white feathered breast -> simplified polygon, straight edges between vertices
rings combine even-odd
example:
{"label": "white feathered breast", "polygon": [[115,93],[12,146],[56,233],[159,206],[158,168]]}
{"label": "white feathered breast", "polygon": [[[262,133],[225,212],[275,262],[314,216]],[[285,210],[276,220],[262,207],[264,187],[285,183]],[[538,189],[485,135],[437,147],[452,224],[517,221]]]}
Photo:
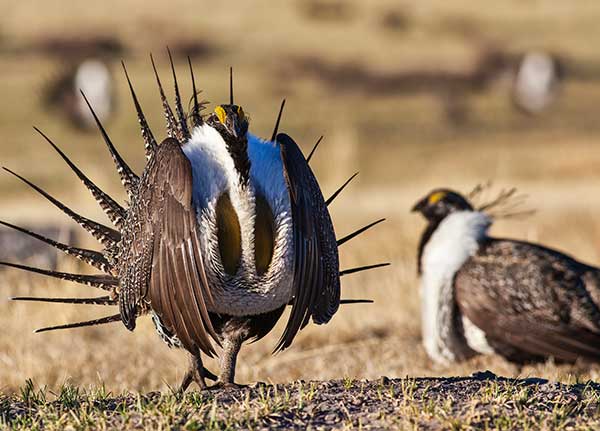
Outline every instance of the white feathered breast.
{"label": "white feathered breast", "polygon": [[[292,297],[293,263],[293,249],[292,220],[289,196],[283,173],[283,167],[278,145],[248,134],[248,155],[251,161],[250,180],[249,185],[243,185],[222,136],[213,128],[205,124],[194,129],[190,140],[182,148],[192,165],[194,193],[193,198],[198,214],[203,256],[214,304],[210,311],[231,315],[252,315],[271,311],[289,302]],[[239,220],[242,245],[242,256],[240,265],[235,275],[228,275],[223,267],[218,246],[215,209],[218,198],[227,190]],[[254,255],[254,235],[255,201],[257,194],[261,194],[270,206],[274,217],[275,242],[273,256],[268,270],[262,275],[257,274]]]}
{"label": "white feathered breast", "polygon": [[454,325],[454,316],[452,311],[454,304],[453,280],[456,273],[471,255],[477,251],[481,240],[486,236],[491,220],[486,214],[480,212],[466,211],[460,211],[448,215],[439,225],[425,246],[422,259],[421,299],[422,303],[422,335],[425,348],[429,356],[437,362],[444,363],[455,360],[452,346],[447,344],[445,332]]}

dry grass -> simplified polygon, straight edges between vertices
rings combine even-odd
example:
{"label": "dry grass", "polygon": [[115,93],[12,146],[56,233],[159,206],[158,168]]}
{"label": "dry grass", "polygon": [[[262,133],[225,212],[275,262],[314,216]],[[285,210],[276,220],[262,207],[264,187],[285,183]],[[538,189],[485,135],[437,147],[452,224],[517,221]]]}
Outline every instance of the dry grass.
{"label": "dry grass", "polygon": [[[40,86],[61,67],[53,59],[17,53],[18,48],[47,34],[117,34],[131,47],[125,59],[149,118],[157,131],[162,120],[146,52],[160,53],[167,39],[197,37],[215,43],[221,54],[196,64],[195,69],[208,100],[223,101],[227,90],[226,66],[235,66],[237,99],[251,115],[254,131],[268,136],[281,96],[289,98],[282,128],[296,137],[306,151],[322,132],[327,139],[313,160],[327,194],[356,169],[361,171],[360,179],[331,208],[339,235],[383,215],[389,221],[342,249],[343,267],[389,260],[393,266],[344,279],[344,297],[373,297],[375,305],[345,306],[327,327],[308,327],[286,353],[270,356],[282,326],[260,343],[243,348],[238,368],[239,382],[353,377],[465,375],[484,368],[506,376],[540,376],[563,381],[599,377],[600,367],[541,365],[519,369],[496,357],[484,357],[459,365],[440,369],[431,364],[419,343],[419,306],[415,262],[416,246],[423,222],[407,212],[413,203],[434,186],[449,186],[464,190],[490,178],[500,185],[515,185],[530,196],[529,203],[539,211],[527,220],[502,222],[493,228],[495,234],[538,241],[565,250],[591,263],[600,263],[600,138],[600,85],[593,79],[568,79],[559,102],[541,118],[524,118],[511,109],[506,82],[499,82],[486,93],[469,96],[470,116],[465,126],[448,124],[437,95],[419,94],[405,97],[373,98],[331,91],[314,78],[279,79],[282,62],[302,55],[318,56],[333,62],[359,61],[381,71],[423,67],[462,68],[474,59],[481,45],[491,41],[512,50],[543,47],[562,52],[578,64],[596,67],[600,5],[590,1],[570,5],[541,0],[526,6],[514,0],[488,8],[475,1],[377,2],[352,2],[355,12],[344,22],[313,22],[303,15],[297,2],[256,2],[204,4],[181,2],[104,2],[101,6],[68,1],[60,9],[35,2],[2,2],[5,19],[0,24],[0,95],[0,157],[2,163],[28,176],[88,215],[102,219],[100,212],[53,153],[29,127],[33,122],[54,138],[96,180],[110,190],[119,191],[111,165],[98,136],[80,134],[67,127],[58,113],[41,111],[38,101]],[[32,335],[33,328],[103,313],[93,308],[10,303],[0,298],[0,385],[4,391],[13,392],[28,378],[54,389],[67,381],[88,387],[103,383],[111,392],[163,390],[179,381],[186,365],[184,355],[163,345],[146,318],[132,335],[119,325],[68,332]],[[4,174],[0,178],[0,218],[21,223],[48,220],[65,222],[59,213]],[[143,162],[141,144],[124,80],[117,72],[120,116],[107,128],[127,159],[139,170]],[[8,271],[0,273],[5,297],[15,294],[82,293],[82,289]],[[381,18],[391,10],[404,14],[407,23],[400,32],[381,27]],[[165,79],[167,71],[165,57],[158,54]]]}
{"label": "dry grass", "polygon": [[600,403],[597,384],[562,385],[537,379],[521,381],[497,378],[488,372],[473,377],[446,379],[425,378],[383,379],[369,381],[350,379],[323,381],[297,381],[281,385],[258,385],[238,390],[195,392],[181,396],[171,393],[126,394],[114,395],[102,386],[88,391],[66,383],[53,394],[45,388],[36,388],[29,380],[17,395],[0,398],[0,420],[14,429],[183,429],[187,430],[256,429],[371,429],[458,430],[483,429],[505,430],[526,429],[560,430],[593,429],[599,425],[598,414]]}

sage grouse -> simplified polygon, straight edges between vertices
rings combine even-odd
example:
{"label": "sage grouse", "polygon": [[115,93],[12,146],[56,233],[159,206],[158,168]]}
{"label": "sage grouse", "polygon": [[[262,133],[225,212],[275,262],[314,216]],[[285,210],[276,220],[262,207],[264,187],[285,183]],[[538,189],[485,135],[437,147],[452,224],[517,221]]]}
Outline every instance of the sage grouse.
{"label": "sage grouse", "polygon": [[219,355],[221,372],[216,386],[233,385],[237,356],[243,341],[260,339],[272,330],[287,305],[291,305],[289,320],[274,350],[279,351],[290,346],[298,332],[312,320],[316,324],[326,324],[337,311],[340,303],[365,301],[340,301],[340,276],[384,265],[373,265],[339,271],[338,246],[378,223],[373,223],[337,241],[327,207],[344,186],[325,201],[307,161],[292,137],[277,133],[277,124],[270,140],[263,140],[249,132],[249,121],[242,108],[234,103],[232,85],[230,103],[217,106],[211,115],[202,116],[205,103],[199,102],[190,61],[193,106],[187,115],[184,111],[171,58],[175,92],[174,113],[168,102],[152,60],[167,125],[167,136],[159,145],[149,127],[125,69],[125,73],[138,117],[148,162],[141,176],[136,175],[119,154],[91,107],[92,114],[114,161],[129,200],[129,207],[124,207],[101,190],[48,138],[40,132],[91,192],[117,229],[105,226],[79,215],[21,176],[14,174],[44,196],[88,231],[104,246],[101,252],[77,248],[59,243],[13,225],[5,224],[48,243],[102,271],[101,275],[85,275],[57,272],[10,263],[6,265],[107,290],[109,295],[93,298],[14,298],[24,300],[85,304],[119,305],[119,313],[95,320],[45,328],[38,331],[79,327],[121,321],[130,330],[134,330],[138,316],[150,314],[161,337],[168,345],[186,349],[191,354],[191,364],[180,387],[183,392],[194,381],[204,389],[205,378],[218,379],[202,365],[201,354],[216,355],[216,344],[222,348]]}
{"label": "sage grouse", "polygon": [[490,237],[487,232],[493,221],[493,202],[476,209],[467,199],[458,193],[447,189],[438,189],[431,192],[414,206],[413,211],[419,211],[427,220],[428,224],[421,238],[418,251],[418,271],[421,277],[422,313],[422,335],[426,352],[436,362],[445,364],[466,359],[478,353],[496,353],[511,361],[520,364],[539,361],[552,357],[561,362],[573,362],[580,358],[587,361],[600,361],[600,269],[584,264],[561,252],[528,242]]}

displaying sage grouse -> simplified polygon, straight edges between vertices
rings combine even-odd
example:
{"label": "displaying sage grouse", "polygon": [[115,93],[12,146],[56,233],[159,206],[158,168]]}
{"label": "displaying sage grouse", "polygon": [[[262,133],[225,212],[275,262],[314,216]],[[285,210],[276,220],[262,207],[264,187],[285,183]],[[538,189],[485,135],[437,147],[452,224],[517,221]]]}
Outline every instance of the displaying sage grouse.
{"label": "displaying sage grouse", "polygon": [[512,191],[477,209],[462,194],[446,189],[438,189],[431,192],[414,206],[413,211],[418,211],[427,219],[428,225],[422,235],[418,251],[418,270],[421,277],[422,312],[422,335],[426,352],[436,362],[445,364],[466,359],[478,353],[496,353],[516,363],[541,361],[551,357],[560,362],[574,362],[579,358],[589,361],[600,361],[600,269],[582,263],[567,255],[543,246],[522,241],[490,237],[487,232],[494,219],[494,206],[511,195]]}
{"label": "displaying sage grouse", "polygon": [[92,193],[117,229],[110,228],[79,215],[27,180],[14,174],[48,199],[98,239],[104,247],[101,252],[76,248],[24,231],[88,263],[104,273],[99,275],[68,274],[9,263],[2,264],[108,290],[108,296],[85,299],[61,298],[18,298],[14,299],[84,304],[119,305],[119,313],[101,319],[40,329],[42,331],[103,324],[120,320],[130,330],[134,330],[138,316],[150,314],[162,339],[169,345],[186,349],[191,354],[191,365],[181,385],[183,391],[194,381],[205,388],[205,378],[218,379],[202,365],[201,354],[216,355],[216,344],[222,348],[219,354],[221,369],[218,386],[233,384],[237,356],[243,341],[260,339],[272,330],[287,305],[291,305],[291,314],[275,350],[280,351],[290,346],[299,330],[312,321],[317,324],[327,323],[337,311],[340,303],[365,301],[340,301],[340,276],[384,265],[380,264],[339,271],[338,246],[378,223],[373,223],[337,241],[327,207],[344,186],[325,200],[306,159],[292,138],[275,130],[269,141],[249,133],[249,121],[242,108],[234,103],[232,89],[230,103],[217,106],[212,114],[203,117],[204,102],[200,104],[190,63],[193,107],[189,113],[184,112],[173,65],[171,60],[175,90],[175,111],[170,108],[152,60],[167,125],[167,137],[159,145],[149,127],[125,70],[140,125],[148,162],[141,176],[136,175],[121,157],[94,113],[100,131],[115,162],[130,203],[127,208],[116,202],[84,175],[50,139],[43,135]]}

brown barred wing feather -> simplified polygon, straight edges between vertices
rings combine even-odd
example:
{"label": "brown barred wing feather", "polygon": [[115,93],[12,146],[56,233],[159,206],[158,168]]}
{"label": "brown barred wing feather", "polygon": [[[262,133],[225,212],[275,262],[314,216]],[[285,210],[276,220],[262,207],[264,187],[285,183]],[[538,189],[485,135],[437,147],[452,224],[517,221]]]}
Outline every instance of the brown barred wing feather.
{"label": "brown barred wing feather", "polygon": [[123,261],[136,263],[127,271],[128,277],[123,278],[121,309],[124,319],[135,318],[143,302],[148,303],[170,332],[176,335],[188,351],[195,352],[199,349],[210,356],[214,354],[211,338],[218,342],[208,314],[207,303],[211,298],[201,256],[196,213],[192,200],[192,172],[190,163],[175,139],[167,138],[158,148],[148,167],[140,188],[140,196],[130,217],[135,217],[134,232],[130,233],[130,257]]}

